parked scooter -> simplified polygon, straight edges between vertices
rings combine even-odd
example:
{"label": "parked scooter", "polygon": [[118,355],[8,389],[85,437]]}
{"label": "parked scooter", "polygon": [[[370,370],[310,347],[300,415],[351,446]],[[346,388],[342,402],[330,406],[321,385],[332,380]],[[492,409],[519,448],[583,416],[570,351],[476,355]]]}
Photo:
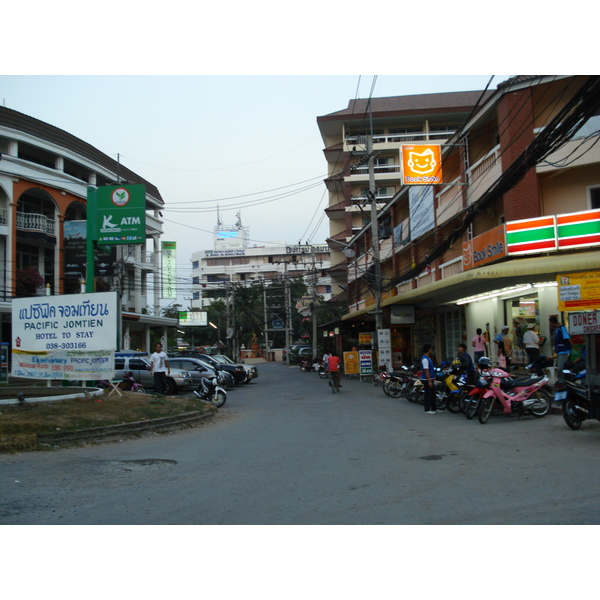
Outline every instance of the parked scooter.
{"label": "parked scooter", "polygon": [[384,384],[387,379],[389,379],[390,375],[385,365],[379,367],[377,372],[372,375],[372,383],[375,387],[380,384]]}
{"label": "parked scooter", "polygon": [[548,366],[548,359],[542,354],[529,368],[534,371],[543,374],[523,379],[514,379],[505,371],[499,368],[491,368],[492,383],[484,395],[479,411],[478,418],[481,424],[486,423],[495,407],[501,410],[503,414],[517,413],[522,414],[531,414],[536,417],[543,417],[548,413],[551,405],[550,397],[545,392],[539,392],[549,380],[548,376],[543,372],[543,366]]}
{"label": "parked scooter", "polygon": [[478,366],[479,372],[477,377],[468,393],[462,395],[459,400],[460,411],[464,413],[467,419],[472,419],[479,411],[484,395],[488,390],[492,382],[491,370],[493,365],[489,358],[484,356],[478,360]]}
{"label": "parked scooter", "polygon": [[197,397],[212,404],[217,408],[222,407],[225,403],[227,398],[227,394],[224,388],[219,385],[217,378],[211,378],[203,377],[200,381],[198,387],[194,392]]}
{"label": "parked scooter", "polygon": [[460,403],[461,398],[468,393],[469,389],[467,386],[467,376],[460,361],[456,360],[444,371],[444,383],[445,387],[444,392],[445,407],[452,413],[457,413],[461,412]]}
{"label": "parked scooter", "polygon": [[300,367],[300,371],[305,372],[309,372],[313,371],[313,361],[311,361],[307,359],[301,359],[299,367]]}
{"label": "parked scooter", "polygon": [[409,386],[412,386],[412,379],[416,366],[409,367],[402,365],[399,370],[389,374],[389,377],[383,382],[383,390],[385,394],[391,397],[397,398],[401,396],[406,396]]}
{"label": "parked scooter", "polygon": [[562,377],[555,382],[554,390],[555,388],[554,401],[558,403],[562,402],[562,413],[564,421],[571,429],[576,430],[580,428],[583,421],[591,418],[590,409],[591,409],[590,400],[588,396],[588,388],[582,384],[581,379],[574,379],[580,374],[575,374],[568,370],[562,372]]}

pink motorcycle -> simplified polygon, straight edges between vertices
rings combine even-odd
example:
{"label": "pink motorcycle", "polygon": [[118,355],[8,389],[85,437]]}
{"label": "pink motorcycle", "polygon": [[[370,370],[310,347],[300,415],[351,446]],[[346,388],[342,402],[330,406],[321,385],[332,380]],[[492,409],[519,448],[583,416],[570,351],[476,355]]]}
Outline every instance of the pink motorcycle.
{"label": "pink motorcycle", "polygon": [[542,390],[548,381],[548,377],[543,372],[539,375],[522,379],[515,379],[507,372],[499,368],[494,368],[489,371],[492,378],[490,386],[484,393],[478,417],[481,424],[486,424],[494,408],[500,409],[503,414],[517,413],[522,414],[531,414],[535,417],[543,417],[548,413],[551,405],[551,399],[546,390]]}

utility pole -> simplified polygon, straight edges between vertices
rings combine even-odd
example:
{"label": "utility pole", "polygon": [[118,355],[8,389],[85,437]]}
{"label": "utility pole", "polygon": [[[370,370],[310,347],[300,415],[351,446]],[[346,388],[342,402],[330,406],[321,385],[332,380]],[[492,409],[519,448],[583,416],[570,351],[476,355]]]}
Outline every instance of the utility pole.
{"label": "utility pole", "polygon": [[317,326],[316,293],[317,283],[316,260],[316,253],[314,245],[311,248],[313,278],[312,287],[312,337],[313,359],[317,357]]}
{"label": "utility pole", "polygon": [[264,320],[264,330],[265,352],[265,357],[268,362],[270,357],[269,337],[268,333],[269,327],[267,304],[267,297],[266,286],[263,281],[263,298]]}
{"label": "utility pole", "polygon": [[373,139],[372,114],[371,116],[371,130],[367,140],[368,165],[369,179],[369,197],[371,204],[371,227],[372,251],[374,270],[374,281],[373,288],[375,299],[375,311],[376,329],[373,349],[378,349],[377,331],[382,328],[381,293],[381,286],[382,278],[381,273],[379,243],[379,237],[376,200],[376,188],[374,168]]}
{"label": "utility pole", "polygon": [[286,365],[289,366],[290,364],[290,339],[291,319],[290,296],[290,290],[289,283],[287,275],[287,262],[284,262],[284,295],[285,317],[285,336],[287,349],[286,356]]}

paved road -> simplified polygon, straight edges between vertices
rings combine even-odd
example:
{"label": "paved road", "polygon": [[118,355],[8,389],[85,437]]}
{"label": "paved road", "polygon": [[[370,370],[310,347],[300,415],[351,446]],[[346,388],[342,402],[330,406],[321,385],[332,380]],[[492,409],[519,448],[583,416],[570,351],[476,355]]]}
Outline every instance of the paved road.
{"label": "paved road", "polygon": [[486,426],[449,413],[426,415],[420,406],[388,397],[368,383],[344,380],[341,394],[333,395],[316,373],[304,373],[279,363],[261,365],[257,381],[230,392],[228,402],[214,422],[186,431],[45,453],[0,456],[0,524],[600,524],[600,422],[585,423],[578,433],[568,429],[560,416],[550,415],[541,419],[492,417]]}

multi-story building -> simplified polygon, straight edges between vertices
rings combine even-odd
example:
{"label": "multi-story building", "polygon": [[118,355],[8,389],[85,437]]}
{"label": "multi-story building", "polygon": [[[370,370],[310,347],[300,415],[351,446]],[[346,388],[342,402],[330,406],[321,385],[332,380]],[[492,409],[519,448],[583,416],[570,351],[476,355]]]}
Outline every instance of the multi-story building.
{"label": "multi-story building", "polygon": [[263,281],[278,280],[284,277],[292,278],[303,277],[310,289],[327,301],[331,298],[331,279],[328,273],[330,265],[329,249],[327,245],[289,245],[284,242],[274,242],[269,246],[249,246],[249,231],[242,226],[239,216],[236,226],[223,226],[219,220],[213,235],[213,249],[199,251],[192,254],[192,308],[205,308],[216,298],[225,298],[227,285],[232,284],[247,286]]}
{"label": "multi-story building", "polygon": [[[347,110],[318,118],[329,166],[330,205],[327,211],[331,225],[330,243],[336,277],[343,275],[348,294],[348,312],[344,317],[339,346],[344,348],[357,342],[353,331],[375,331],[378,316],[382,327],[391,329],[394,360],[407,362],[418,356],[423,343],[434,342],[438,360],[454,357],[457,343],[471,340],[479,326],[493,338],[506,323],[515,342],[517,363],[521,357],[521,337],[528,324],[534,324],[549,341],[548,316],[561,313],[557,290],[557,276],[598,271],[600,260],[600,150],[597,144],[599,132],[600,78],[581,76],[529,76],[510,79],[493,91],[371,100],[373,130],[369,126],[367,101],[354,101]],[[428,186],[408,177],[410,151],[424,161],[428,152],[441,159],[440,181]],[[370,197],[362,202],[357,188],[373,185],[366,163],[372,160],[376,189],[376,222],[370,220]],[[436,124],[448,127],[442,139],[431,139],[433,119],[427,117],[433,102],[438,110]],[[587,232],[564,239],[566,222],[572,222]],[[407,131],[410,117],[427,124],[418,131]],[[371,136],[373,152],[368,154],[362,139]],[[381,114],[382,108],[396,105],[397,114]],[[414,115],[400,109],[411,105]]]}
{"label": "multi-story building", "polygon": [[99,291],[119,290],[122,312],[121,348],[149,350],[151,329],[155,328],[166,341],[166,327],[177,325],[176,320],[159,317],[159,278],[160,237],[162,233],[161,209],[165,206],[158,189],[152,184],[84,141],[54,126],[5,107],[0,107],[0,265],[0,309],[4,329],[2,339],[10,340],[11,299],[19,294],[24,275],[33,273],[40,284],[35,294],[58,294],[81,293],[86,275],[84,264],[73,240],[81,241],[85,231],[86,210],[88,187],[121,184],[143,184],[146,191],[146,235],[149,248],[145,244],[117,246],[97,259],[95,289]]}

